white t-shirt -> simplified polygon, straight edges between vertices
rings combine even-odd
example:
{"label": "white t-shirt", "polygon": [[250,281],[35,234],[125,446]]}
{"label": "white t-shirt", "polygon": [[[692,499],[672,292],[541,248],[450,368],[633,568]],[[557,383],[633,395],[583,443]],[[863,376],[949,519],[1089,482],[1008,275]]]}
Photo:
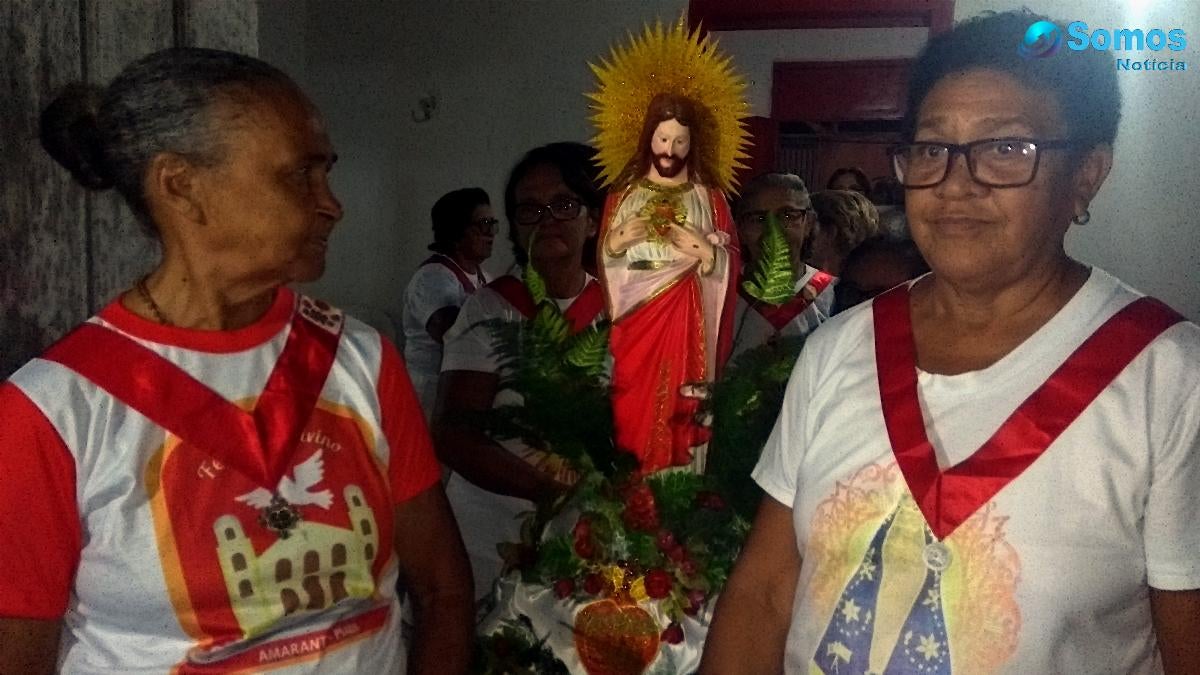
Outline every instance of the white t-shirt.
{"label": "white t-shirt", "polygon": [[[531,501],[498,494],[481,489],[455,472],[447,482],[446,493],[461,530],[474,575],[476,595],[481,598],[490,592],[503,567],[503,562],[496,547],[499,543],[520,541],[521,518],[535,507]],[[446,334],[442,371],[463,370],[503,375],[494,350],[494,340],[484,322],[497,319],[509,322],[524,320],[523,315],[499,293],[488,286],[469,296],[461,309],[456,323]],[[507,441],[501,444],[505,449],[546,470],[556,470],[550,464],[557,462],[557,457],[528,447],[518,441]],[[504,405],[521,405],[522,398],[511,390],[500,389],[494,398],[493,407]],[[560,309],[565,311],[577,298],[552,299]]]}
{"label": "white t-shirt", "polygon": [[[778,330],[757,311],[756,312],[739,292],[735,311],[734,328],[733,357],[762,345],[774,336],[806,336],[832,316],[832,308],[835,297],[834,290],[835,282],[827,285],[807,307],[782,328]],[[795,285],[795,292],[799,293],[820,270],[805,264],[805,272]]]}
{"label": "white t-shirt", "polygon": [[[397,350],[373,330],[351,318],[337,342],[335,359],[277,487],[302,516],[288,537],[264,527],[254,493],[271,493],[233,465],[178,437],[58,361],[34,359],[0,387],[0,566],[6,573],[0,588],[0,615],[63,620],[58,669],[64,673],[270,672],[291,673],[401,673],[404,669],[393,533],[394,506],[437,484],[438,470],[426,429]],[[221,398],[253,409],[289,341],[302,348],[309,338],[290,329],[295,312],[327,314],[328,307],[282,289],[268,313],[252,326],[233,331],[197,331],[159,325],[138,317],[115,301],[90,321],[119,331],[179,367]],[[192,406],[191,393],[162,376],[147,380],[163,405]],[[219,431],[243,458],[257,452],[238,443],[235,429]]]}
{"label": "white t-shirt", "polygon": [[436,390],[442,356],[442,346],[429,335],[426,328],[430,317],[437,311],[446,307],[460,308],[470,294],[451,269],[440,263],[425,263],[418,268],[405,289],[402,322],[405,337],[404,346],[405,361],[427,419],[431,414],[436,395]]}
{"label": "white t-shirt", "polygon": [[[802,566],[785,654],[787,673],[834,672],[886,671],[936,673],[1159,673],[1147,587],[1172,590],[1200,589],[1200,384],[1200,328],[1187,322],[1174,325],[1137,356],[1041,456],[945,539],[951,562],[938,576],[922,561],[930,534],[893,456],[880,406],[870,302],[834,318],[808,341],[794,370],[779,419],[753,476],[770,496],[792,508]],[[1084,286],[1046,325],[998,362],[982,370],[950,376],[918,372],[920,407],[940,466],[953,466],[968,458],[1089,334],[1139,294],[1096,268]]]}

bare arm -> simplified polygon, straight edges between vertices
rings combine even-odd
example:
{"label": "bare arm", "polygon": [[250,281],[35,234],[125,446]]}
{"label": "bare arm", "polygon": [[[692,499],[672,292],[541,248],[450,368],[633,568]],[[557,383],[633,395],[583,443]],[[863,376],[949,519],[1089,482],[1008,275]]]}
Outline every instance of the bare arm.
{"label": "bare arm", "polygon": [[443,372],[439,385],[437,411],[434,417],[434,443],[439,460],[480,488],[496,493],[536,501],[542,501],[553,498],[567,488],[506,450],[487,437],[480,429],[463,421],[460,414],[464,412],[477,412],[491,409],[499,384],[499,377],[492,373],[460,370]]}
{"label": "bare arm", "polygon": [[442,344],[445,334],[454,324],[460,311],[460,307],[448,306],[436,310],[428,319],[425,326],[425,330],[436,343]]}
{"label": "bare arm", "polygon": [[448,674],[465,673],[470,662],[474,623],[473,600],[473,579],[459,531],[439,482],[420,494],[395,507],[394,543],[403,583],[413,601],[416,626],[407,672],[414,674]]}
{"label": "bare arm", "polygon": [[31,675],[51,674],[56,666],[61,628],[61,620],[42,620],[0,617],[0,673],[19,673]]}
{"label": "bare arm", "polygon": [[1167,591],[1151,588],[1150,596],[1153,621],[1166,675],[1200,673],[1200,590],[1178,591]]}
{"label": "bare arm", "polygon": [[715,609],[714,619],[708,634],[700,670],[701,675],[727,675],[776,674],[782,672],[786,638],[791,622],[792,604],[801,564],[792,522],[792,510],[768,496],[763,499],[749,537]]}

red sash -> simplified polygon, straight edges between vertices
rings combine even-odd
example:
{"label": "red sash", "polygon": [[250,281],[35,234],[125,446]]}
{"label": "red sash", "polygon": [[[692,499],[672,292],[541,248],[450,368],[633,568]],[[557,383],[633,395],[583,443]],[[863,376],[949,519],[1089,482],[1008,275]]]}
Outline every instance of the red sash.
{"label": "red sash", "polygon": [[342,328],[342,316],[321,303],[300,296],[301,310],[296,312],[284,348],[252,412],[241,409],[174,364],[129,337],[98,324],[84,323],[49,349],[41,358],[66,366],[176,436],[193,445],[267,489],[274,491],[290,465],[291,454],[315,407],[334,360]]}
{"label": "red sash", "polygon": [[470,278],[461,268],[445,255],[436,253],[431,256],[421,263],[421,266],[432,264],[440,264],[452,272],[463,287],[467,293],[474,293],[476,289],[475,283]]}
{"label": "red sash", "polygon": [[[780,305],[771,305],[752,297],[742,289],[738,288],[748,305],[763,317],[773,327],[776,332],[781,331],[784,327],[808,308],[816,299],[834,280],[833,276],[823,271],[817,271],[801,290],[789,300]],[[805,296],[811,294],[811,299]]]}
{"label": "red sash", "polygon": [[[563,313],[573,333],[578,333],[591,325],[604,309],[604,297],[600,285],[593,279],[588,281],[581,293]],[[536,314],[537,309],[532,296],[523,282],[514,276],[507,275],[499,277],[486,286],[497,292],[527,319],[532,319]]]}
{"label": "red sash", "polygon": [[942,471],[926,432],[918,397],[916,364],[907,285],[902,285],[874,300],[875,353],[883,414],[894,455],[913,496],[935,536],[944,539],[1040,457],[1066,429],[1142,350],[1166,329],[1185,319],[1160,301],[1142,297],[1120,310],[1092,334],[1012,413],[989,440],[963,462]]}

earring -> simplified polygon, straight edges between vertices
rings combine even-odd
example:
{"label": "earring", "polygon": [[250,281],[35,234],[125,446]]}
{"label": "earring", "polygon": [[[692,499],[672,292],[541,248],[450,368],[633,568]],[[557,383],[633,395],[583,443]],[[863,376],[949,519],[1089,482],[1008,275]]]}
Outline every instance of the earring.
{"label": "earring", "polygon": [[1089,209],[1085,209],[1083,213],[1072,218],[1072,222],[1077,225],[1085,225],[1089,222],[1091,217]]}

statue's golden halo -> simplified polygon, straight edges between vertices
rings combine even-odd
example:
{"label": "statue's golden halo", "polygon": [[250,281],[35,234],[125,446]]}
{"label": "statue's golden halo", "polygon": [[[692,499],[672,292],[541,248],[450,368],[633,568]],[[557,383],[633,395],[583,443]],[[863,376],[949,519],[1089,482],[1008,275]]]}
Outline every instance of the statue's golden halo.
{"label": "statue's golden halo", "polygon": [[670,93],[686,97],[704,106],[710,112],[704,136],[713,147],[702,150],[698,158],[712,187],[725,192],[733,192],[736,182],[733,172],[746,166],[740,161],[748,157],[745,150],[750,141],[743,121],[748,115],[748,107],[744,99],[745,82],[732,69],[731,60],[718,51],[716,41],[696,29],[689,33],[682,19],[667,30],[659,20],[653,28],[647,25],[641,36],[630,35],[628,45],[613,48],[609,59],[601,58],[599,65],[589,64],[598,79],[599,90],[588,94],[595,112],[591,118],[598,131],[592,142],[597,147],[602,181],[606,186],[616,181],[637,149],[644,114],[655,94]]}

